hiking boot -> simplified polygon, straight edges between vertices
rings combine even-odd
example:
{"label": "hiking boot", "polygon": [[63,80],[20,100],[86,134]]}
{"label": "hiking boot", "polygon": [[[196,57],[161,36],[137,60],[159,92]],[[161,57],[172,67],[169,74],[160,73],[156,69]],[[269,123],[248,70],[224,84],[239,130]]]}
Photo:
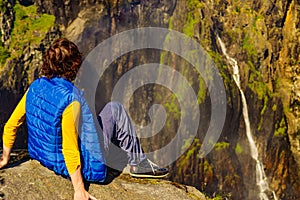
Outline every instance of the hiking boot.
{"label": "hiking boot", "polygon": [[130,174],[132,177],[151,178],[162,178],[167,176],[169,171],[168,170],[167,168],[161,168],[157,165],[155,164],[151,161],[147,159],[146,159],[139,164],[134,166],[130,166]]}

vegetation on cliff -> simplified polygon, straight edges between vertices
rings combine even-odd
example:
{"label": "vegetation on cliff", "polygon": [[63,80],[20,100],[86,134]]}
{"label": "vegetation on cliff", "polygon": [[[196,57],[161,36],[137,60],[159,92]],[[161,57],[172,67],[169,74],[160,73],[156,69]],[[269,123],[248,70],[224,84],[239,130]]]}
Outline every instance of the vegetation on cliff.
{"label": "vegetation on cliff", "polygon": [[20,56],[22,52],[24,47],[29,46],[33,47],[39,45],[46,34],[53,25],[54,27],[55,18],[53,15],[43,14],[38,13],[35,5],[28,6],[28,7],[20,5],[18,2],[14,7],[15,15],[14,27],[11,34],[11,39],[9,47],[9,50],[12,56],[12,58]]}
{"label": "vegetation on cliff", "polygon": [[[2,40],[1,44],[1,65],[3,66],[7,60],[20,57],[22,54],[25,48],[29,46],[33,47],[37,47],[40,45],[41,41],[45,36],[49,29],[54,26],[55,18],[54,16],[46,14],[41,14],[37,12],[37,6],[33,5],[27,7],[22,5],[17,1],[13,8],[14,12],[14,20],[12,32],[10,36],[10,43],[5,46]],[[3,0],[0,4],[3,5]]]}
{"label": "vegetation on cliff", "polygon": [[[227,109],[225,125],[220,138],[213,151],[204,158],[199,157],[201,142],[211,120],[210,110],[211,100],[205,84],[200,75],[183,59],[169,52],[150,53],[142,50],[136,57],[131,52],[111,64],[111,70],[106,73],[106,78],[101,87],[101,98],[108,99],[115,83],[122,75],[140,63],[153,62],[171,66],[183,75],[192,87],[197,95],[201,118],[197,137],[187,139],[185,144],[193,144],[187,148],[184,144],[182,148],[187,150],[172,166],[171,179],[181,183],[192,184],[212,197],[222,194],[228,198],[237,199],[251,199],[251,194],[257,191],[255,180],[255,166],[249,152],[249,146],[245,136],[245,126],[243,119],[240,93],[232,78],[230,66],[222,52],[216,36],[219,35],[227,48],[230,56],[237,60],[241,77],[241,86],[247,98],[251,127],[259,152],[259,156],[264,165],[270,186],[276,193],[280,199],[298,199],[299,195],[299,168],[300,164],[299,145],[300,92],[299,47],[299,2],[294,0],[273,2],[260,0],[250,1],[225,0],[211,1],[194,0],[154,1],[117,0],[97,1],[70,1],[54,5],[52,0],[35,0],[35,5],[23,6],[17,1],[13,8],[13,20],[11,32],[1,32],[3,37],[9,35],[7,40],[0,42],[0,59],[1,69],[0,82],[7,93],[0,94],[14,94],[17,99],[22,95],[23,90],[18,90],[18,83],[24,87],[30,82],[42,55],[42,48],[48,44],[44,39],[53,25],[62,25],[64,34],[70,36],[86,54],[102,41],[116,33],[133,28],[147,26],[160,26],[181,32],[199,42],[216,64],[223,79],[226,92]],[[145,149],[150,151],[171,140],[177,130],[182,113],[176,95],[167,89],[154,86],[138,92],[139,96],[134,98],[133,105],[139,105],[139,109],[130,114],[146,125],[150,117],[141,111],[158,102],[164,106],[168,116],[164,129],[151,139],[151,144],[146,142]],[[9,14],[10,8],[1,0],[0,4],[1,14]],[[8,99],[3,104],[6,109],[0,111],[8,117],[7,108],[11,109],[13,103]],[[48,42],[59,36],[53,32],[54,37],[48,38]],[[166,42],[177,42],[166,36]],[[76,27],[79,31],[71,31]],[[193,55],[193,51],[185,53]]]}

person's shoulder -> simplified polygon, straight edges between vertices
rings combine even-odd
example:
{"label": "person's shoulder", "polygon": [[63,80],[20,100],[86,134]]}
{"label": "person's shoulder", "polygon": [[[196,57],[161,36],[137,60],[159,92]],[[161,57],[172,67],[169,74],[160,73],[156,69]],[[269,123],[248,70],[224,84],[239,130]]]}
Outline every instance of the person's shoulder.
{"label": "person's shoulder", "polygon": [[45,77],[40,77],[36,79],[29,85],[39,84],[37,83],[39,83],[43,81],[46,81],[44,80],[48,78]]}

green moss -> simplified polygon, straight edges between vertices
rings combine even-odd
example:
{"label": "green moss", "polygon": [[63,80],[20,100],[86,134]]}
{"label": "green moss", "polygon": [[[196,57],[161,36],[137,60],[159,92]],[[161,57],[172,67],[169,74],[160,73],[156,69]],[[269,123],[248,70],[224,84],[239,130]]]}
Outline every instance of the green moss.
{"label": "green moss", "polygon": [[240,154],[244,151],[243,150],[242,146],[238,143],[237,142],[235,149],[236,154]]}
{"label": "green moss", "polygon": [[171,29],[172,31],[173,27],[173,16],[171,16],[169,20],[169,29]]}
{"label": "green moss", "polygon": [[199,9],[203,8],[203,4],[198,0],[187,0],[187,5],[188,13],[187,11],[186,21],[184,24],[183,29],[183,33],[184,33],[190,37],[193,37],[194,35],[194,31],[195,25],[199,23],[201,18],[200,19],[200,14]]}
{"label": "green moss", "polygon": [[[162,51],[160,54],[160,64],[169,65],[171,61],[171,57],[169,52],[166,51]],[[168,44],[167,45],[171,44],[172,40],[170,34],[167,34],[164,41],[164,44]]]}
{"label": "green moss", "polygon": [[204,4],[199,1],[201,0],[187,0],[187,8],[190,10],[199,9],[204,8]]}
{"label": "green moss", "polygon": [[214,147],[216,151],[218,151],[228,148],[230,144],[227,142],[217,142]]}
{"label": "green moss", "polygon": [[190,37],[193,37],[194,35],[194,28],[195,24],[199,23],[200,22],[193,17],[193,13],[188,13],[187,20],[187,24],[186,22],[183,28],[183,33]]}
{"label": "green moss", "polygon": [[8,50],[8,49],[3,46],[2,42],[1,41],[0,48],[0,66],[4,66],[4,65],[6,61],[10,56],[10,54]]}
{"label": "green moss", "polygon": [[286,155],[286,154],[284,150],[283,149],[280,153],[279,157],[281,161]]}
{"label": "green moss", "polygon": [[189,160],[192,156],[194,153],[196,149],[194,146],[192,149],[188,150],[186,156],[186,160]]}
{"label": "green moss", "polygon": [[187,139],[184,141],[183,147],[182,145],[181,150],[184,151],[188,148],[189,148],[192,142],[193,138],[194,137],[191,137]]}
{"label": "green moss", "polygon": [[[250,61],[248,61],[247,66],[248,67],[247,71],[249,71],[248,87],[250,88],[253,93],[257,95],[258,100],[261,100],[263,103],[263,105],[260,111],[260,120],[258,124],[257,129],[258,131],[261,130],[264,120],[264,115],[267,109],[268,109],[268,105],[269,99],[273,97],[267,85],[263,80],[262,74],[260,73]],[[274,109],[274,108],[275,107],[271,108]]]}
{"label": "green moss", "polygon": [[284,136],[286,133],[285,134],[286,128],[282,127],[278,128],[275,132],[274,135],[280,137],[280,136]]}
{"label": "green moss", "polygon": [[[182,32],[188,36],[193,38],[195,31],[195,27],[200,23],[201,17],[200,9],[204,7],[203,2],[202,4],[200,0],[186,0],[187,12],[187,13],[184,20],[184,25],[182,28]],[[197,100],[199,104],[203,103],[207,95],[207,88],[204,81],[201,76],[203,75],[203,74],[198,76],[198,79],[199,85],[195,87],[199,88],[197,94]],[[180,70],[180,73],[184,75],[188,80],[191,85],[195,84],[195,83],[191,76],[189,76],[189,70],[183,66]],[[162,54],[161,52],[160,63],[161,63],[169,65],[171,61],[171,57],[167,53],[163,52]],[[187,56],[191,58],[199,56],[197,51],[188,51],[190,52],[185,52]],[[173,29],[173,18],[171,17],[169,21],[169,29]],[[208,73],[204,75],[209,78],[209,72],[210,69],[204,73]],[[170,39],[167,35],[166,38],[165,42],[169,41]],[[184,71],[188,70],[188,72],[187,73]]]}
{"label": "green moss", "polygon": [[283,137],[287,135],[287,126],[286,122],[284,118],[282,118],[279,124],[276,124],[275,127],[276,131],[275,129],[274,136],[277,137]]}
{"label": "green moss", "polygon": [[299,65],[300,64],[300,60],[294,59],[296,58],[291,58],[290,61],[290,65],[294,66],[295,65]]}
{"label": "green moss", "polygon": [[259,122],[257,130],[261,130],[261,128],[263,124],[264,116],[265,111],[267,110],[268,102],[268,95],[265,95],[263,99],[263,107],[260,112],[260,122]]}
{"label": "green moss", "polygon": [[161,52],[160,55],[160,64],[163,64],[168,65],[168,63],[170,62],[169,58],[171,57],[167,55],[169,55],[168,52]]}
{"label": "green moss", "polygon": [[277,109],[277,105],[275,103],[272,107],[272,111],[274,111],[274,113]]}
{"label": "green moss", "polygon": [[21,5],[17,2],[14,7],[15,17],[14,23],[14,27],[11,34],[11,39],[9,51],[11,52],[12,57],[19,57],[22,52],[24,46],[32,45],[36,45],[40,43],[40,42],[45,36],[49,29],[53,26],[55,21],[55,17],[51,15],[45,14],[37,14],[37,6],[33,5],[26,7]]}
{"label": "green moss", "polygon": [[[172,126],[172,124],[176,123],[180,118],[182,113],[181,112],[180,107],[178,103],[176,94],[174,93],[170,94],[172,95],[165,97],[167,96],[160,96],[156,95],[156,100],[162,102],[162,104],[164,107],[167,113],[167,116],[172,116],[171,118],[167,118],[165,125],[167,128],[171,128]],[[163,90],[162,90],[162,92],[167,92]],[[157,93],[159,93],[158,91]]]}
{"label": "green moss", "polygon": [[234,29],[230,29],[227,31],[227,35],[229,35],[226,37],[230,37],[227,39],[230,39],[232,41],[236,41],[238,37],[239,39],[241,32],[241,30],[237,28]]}
{"label": "green moss", "polygon": [[3,1],[4,0],[0,0],[0,11],[3,12],[5,11],[5,7]]}
{"label": "green moss", "polygon": [[221,194],[217,194],[216,197],[213,198],[213,200],[223,200],[223,196]]}
{"label": "green moss", "polygon": [[[225,87],[227,91],[230,89],[232,92],[232,94],[237,94],[240,92],[233,90],[237,87],[231,87],[229,88],[229,85],[235,84],[233,79],[232,76],[229,75],[227,69],[228,71],[228,66],[223,63],[224,61],[223,57],[219,54],[215,52],[211,51],[208,52],[208,53],[214,62],[215,64],[218,68],[220,74],[223,80],[224,84]],[[230,95],[227,95],[227,98],[230,98]]]}
{"label": "green moss", "polygon": [[[198,150],[200,148],[201,144],[199,139],[194,139],[194,140],[191,145],[190,144],[191,140],[189,139],[187,140],[186,140],[184,145],[182,146],[182,150],[185,150],[187,146],[188,150],[186,152],[179,160],[179,171],[181,171],[183,167],[187,164],[190,159],[191,159],[197,149]],[[186,145],[189,145],[189,148],[188,146]]]}
{"label": "green moss", "polygon": [[253,23],[253,27],[256,32],[258,31],[257,24],[257,23],[259,20],[263,20],[264,17],[261,15],[256,15],[254,18]]}
{"label": "green moss", "polygon": [[204,174],[212,174],[213,172],[213,168],[207,160],[205,160],[203,164]]}
{"label": "green moss", "polygon": [[250,72],[249,70],[250,75],[249,76],[248,87],[256,94],[257,94],[259,100],[263,100],[266,96],[269,96],[269,90],[267,86],[264,82],[262,78],[262,76],[260,72],[256,70],[251,62],[248,62],[248,66],[250,67]]}
{"label": "green moss", "polygon": [[[262,127],[264,120],[264,115],[266,111],[268,108],[269,99],[274,97],[274,94],[270,92],[270,91],[267,85],[263,80],[262,74],[256,69],[252,62],[248,61],[247,65],[248,69],[245,71],[249,71],[248,87],[250,88],[253,93],[257,95],[258,100],[261,100],[263,103],[263,105],[260,111],[260,120],[257,127],[257,130],[260,131]],[[276,106],[275,104],[272,108],[273,112],[274,111],[276,110]]]}
{"label": "green moss", "polygon": [[169,99],[168,98],[168,102],[165,103],[164,106],[168,114],[171,114],[174,118],[179,119],[180,115],[180,111],[177,104],[176,105],[176,101],[177,99],[176,94],[173,93]]}
{"label": "green moss", "polygon": [[248,56],[255,58],[257,57],[258,53],[256,47],[255,47],[251,37],[250,38],[248,34],[244,37],[242,45],[242,49],[246,52]]}
{"label": "green moss", "polygon": [[198,104],[200,104],[204,102],[206,97],[206,91],[207,93],[206,89],[206,85],[203,79],[199,76],[199,88],[197,96],[197,100]]}
{"label": "green moss", "polygon": [[[2,41],[0,39],[0,67],[4,66],[4,65],[6,61],[10,56],[10,54],[8,50],[4,45]],[[0,12],[5,12],[5,8],[6,9],[3,3],[3,0],[0,0]],[[2,37],[2,33],[0,31],[0,38]]]}
{"label": "green moss", "polygon": [[261,115],[265,115],[264,114],[267,108],[268,100],[268,96],[266,96],[268,95],[264,96],[264,104],[262,109],[260,113]]}

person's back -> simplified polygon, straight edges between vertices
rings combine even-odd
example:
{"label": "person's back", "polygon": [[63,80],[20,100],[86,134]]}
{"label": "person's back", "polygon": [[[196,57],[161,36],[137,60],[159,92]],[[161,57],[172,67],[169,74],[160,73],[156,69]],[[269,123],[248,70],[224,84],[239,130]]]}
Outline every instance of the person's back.
{"label": "person's back", "polygon": [[[40,72],[43,77],[33,82],[29,89],[22,98],[4,127],[3,140],[3,154],[0,163],[0,168],[6,166],[9,160],[12,147],[16,137],[17,128],[23,123],[26,116],[28,127],[28,137],[29,143],[28,143],[30,155],[35,159],[39,160],[45,166],[64,176],[70,176],[74,189],[74,199],[96,199],[89,194],[85,189],[82,174],[82,167],[87,165],[82,161],[79,147],[81,142],[78,139],[78,133],[77,129],[81,111],[81,105],[79,101],[70,101],[68,93],[73,84],[71,82],[74,80],[82,62],[82,58],[77,46],[72,42],[66,39],[62,38],[56,40],[47,50],[44,55],[43,64]],[[63,82],[70,87],[63,87],[65,91],[61,91],[61,86],[58,86],[59,82]]]}
{"label": "person's back", "polygon": [[28,128],[28,150],[31,157],[37,160],[43,165],[61,175],[68,176],[68,172],[66,168],[62,151],[61,119],[62,114],[63,112],[70,102],[67,100],[69,95],[67,89],[61,86],[58,82],[60,78],[50,79],[43,77],[36,80],[31,84],[26,96],[26,120]]}
{"label": "person's back", "polygon": [[[95,182],[101,182],[105,181],[107,171],[105,166],[110,164],[105,162],[104,154],[108,155],[114,147],[125,152],[130,166],[130,175],[137,177],[147,177],[160,178],[165,177],[168,173],[168,169],[159,167],[147,159],[140,144],[131,121],[122,105],[116,102],[109,102],[98,115],[98,120],[103,131],[98,133],[94,119],[95,119],[86,102],[81,91],[74,86],[72,82],[75,78],[81,64],[81,55],[76,44],[66,39],[62,38],[55,41],[45,53],[43,65],[41,69],[41,73],[42,77],[33,82],[26,93],[22,98],[4,127],[3,140],[3,153],[0,163],[0,168],[7,165],[16,135],[17,128],[26,120],[28,128],[28,149],[31,157],[55,172],[65,177],[70,177],[74,188],[74,199],[95,199],[86,190],[84,186],[84,181]],[[101,147],[102,141],[99,140],[99,136],[103,137],[103,153]]]}
{"label": "person's back", "polygon": [[85,180],[95,182],[102,182],[105,180],[106,170],[104,158],[100,146],[99,136],[96,130],[92,114],[87,105],[80,91],[69,81],[59,77],[55,77],[50,79],[43,77],[34,81],[31,85],[26,96],[26,120],[28,128],[28,150],[31,157],[35,159],[48,168],[65,177],[69,177],[69,175],[64,159],[62,143],[62,129],[61,125],[63,113],[68,106],[74,101],[78,101],[80,104],[80,111],[83,112],[78,128],[85,127],[89,127],[89,130],[83,129],[78,130],[78,139],[80,144],[79,149],[81,155],[82,169],[83,176]]}

